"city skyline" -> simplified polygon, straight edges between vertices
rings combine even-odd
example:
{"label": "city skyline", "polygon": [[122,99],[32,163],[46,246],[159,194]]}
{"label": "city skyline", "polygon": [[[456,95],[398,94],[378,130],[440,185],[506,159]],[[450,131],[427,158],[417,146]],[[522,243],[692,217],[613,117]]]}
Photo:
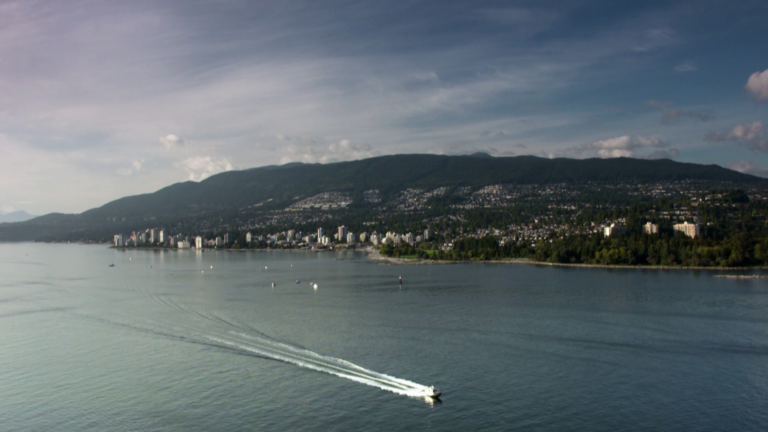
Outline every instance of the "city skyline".
{"label": "city skyline", "polygon": [[0,212],[78,213],[124,196],[151,192],[176,182],[202,179],[222,171],[291,162],[326,163],[397,153],[466,154],[481,151],[497,156],[672,158],[677,161],[713,164],[768,177],[768,63],[757,54],[768,33],[763,24],[768,8],[763,2],[646,2],[624,5],[604,1],[556,2],[390,2],[381,5],[358,2],[186,2],[113,4],[99,1],[61,3],[44,1],[0,5],[0,48],[3,57],[0,121]]}

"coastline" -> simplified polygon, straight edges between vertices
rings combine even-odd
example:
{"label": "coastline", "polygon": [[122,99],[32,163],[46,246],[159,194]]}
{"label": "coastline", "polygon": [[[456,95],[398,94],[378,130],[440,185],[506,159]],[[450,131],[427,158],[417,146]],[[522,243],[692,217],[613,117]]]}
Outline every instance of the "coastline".
{"label": "coastline", "polygon": [[511,264],[541,266],[577,268],[590,268],[630,270],[683,270],[706,271],[729,271],[768,270],[768,266],[734,267],[708,267],[694,266],[630,265],[612,265],[590,264],[564,263],[555,263],[539,262],[526,259],[507,259],[501,260],[467,261],[427,260],[420,259],[385,257],[373,248],[372,250],[365,250],[368,254],[368,258],[372,260],[385,261],[389,263],[384,265],[433,265],[456,264]]}
{"label": "coastline", "polygon": [[[382,256],[376,248],[367,247],[362,249],[348,249],[344,248],[334,249],[226,249],[203,249],[202,252],[247,252],[270,251],[301,251],[317,253],[321,252],[354,251],[365,253],[368,260],[379,261],[379,265],[439,265],[462,264],[507,264],[575,268],[589,268],[625,270],[681,270],[734,272],[739,271],[768,270],[768,266],[730,267],[719,267],[648,265],[613,265],[566,263],[555,263],[539,262],[521,258],[496,260],[472,261],[438,260],[428,260],[417,258],[402,258]],[[194,249],[182,249],[162,247],[122,247],[110,246],[110,249],[155,251],[162,250],[166,251],[183,250],[196,250]],[[741,275],[717,275],[713,277],[738,278]]]}

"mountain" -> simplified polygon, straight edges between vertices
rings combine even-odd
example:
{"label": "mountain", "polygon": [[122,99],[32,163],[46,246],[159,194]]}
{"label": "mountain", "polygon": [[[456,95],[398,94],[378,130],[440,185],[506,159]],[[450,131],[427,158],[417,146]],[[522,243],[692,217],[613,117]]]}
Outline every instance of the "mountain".
{"label": "mountain", "polygon": [[607,159],[548,159],[531,156],[507,157],[450,156],[412,154],[386,156],[329,164],[287,164],[220,173],[200,182],[189,181],[175,184],[151,193],[121,198],[78,215],[50,214],[21,223],[0,227],[0,240],[26,240],[53,236],[57,238],[72,237],[101,228],[138,229],[149,224],[209,217],[255,206],[262,210],[281,209],[298,200],[324,192],[339,191],[349,193],[355,203],[362,203],[362,191],[377,189],[384,203],[406,188],[425,188],[468,186],[474,188],[495,184],[534,184],[600,182],[605,183],[626,182],[645,183],[663,181],[696,180],[742,184],[768,183],[768,180],[740,173],[714,165],[703,165],[665,160],[645,160],[625,158]]}
{"label": "mountain", "polygon": [[8,223],[21,222],[29,220],[34,218],[37,216],[31,215],[24,211],[17,211],[9,213],[0,215],[0,223]]}

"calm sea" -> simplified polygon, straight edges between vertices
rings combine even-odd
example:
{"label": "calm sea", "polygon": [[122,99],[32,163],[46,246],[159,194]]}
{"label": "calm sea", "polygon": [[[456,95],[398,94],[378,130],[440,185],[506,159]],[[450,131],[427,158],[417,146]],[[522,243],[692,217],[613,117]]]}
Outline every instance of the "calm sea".
{"label": "calm sea", "polygon": [[[420,266],[384,266],[355,253],[265,252],[126,251],[82,245],[3,244],[0,252],[0,431],[190,431],[303,430],[469,431],[498,430],[592,431],[768,431],[768,279],[717,279],[708,272],[582,269],[489,264]],[[430,384],[443,390],[442,398],[434,401],[417,396]]]}

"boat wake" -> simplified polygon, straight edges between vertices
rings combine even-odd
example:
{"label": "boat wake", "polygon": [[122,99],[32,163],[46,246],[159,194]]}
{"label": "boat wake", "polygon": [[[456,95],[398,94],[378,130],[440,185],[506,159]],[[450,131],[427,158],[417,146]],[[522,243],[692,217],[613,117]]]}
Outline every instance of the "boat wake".
{"label": "boat wake", "polygon": [[430,387],[367,369],[345,360],[319,354],[309,350],[293,346],[285,343],[255,338],[249,335],[235,332],[231,332],[231,339],[224,339],[208,336],[209,340],[215,343],[224,345],[232,349],[239,350],[281,361],[309,369],[330,374],[395,393],[412,397],[427,397],[430,393]]}
{"label": "boat wake", "polygon": [[[300,346],[276,339],[263,333],[249,325],[240,323],[198,310],[192,306],[178,303],[172,297],[144,291],[140,293],[151,299],[166,311],[162,314],[156,314],[148,311],[131,313],[121,319],[114,314],[108,318],[89,317],[76,313],[80,318],[87,318],[187,343],[191,343],[220,348],[235,352],[283,362],[304,368],[333,375],[401,395],[424,399],[431,404],[439,394],[431,387],[371,370],[342,359],[320,354]],[[174,319],[168,315],[170,311],[181,314],[186,318]]]}

